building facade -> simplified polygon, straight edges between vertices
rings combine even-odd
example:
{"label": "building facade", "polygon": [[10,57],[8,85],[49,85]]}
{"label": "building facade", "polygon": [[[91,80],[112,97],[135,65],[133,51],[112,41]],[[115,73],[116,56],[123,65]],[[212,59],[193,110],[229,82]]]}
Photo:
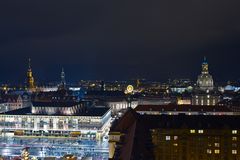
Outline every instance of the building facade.
{"label": "building facade", "polygon": [[134,159],[143,160],[147,159],[150,160],[236,160],[240,158],[240,128],[238,123],[240,120],[240,116],[235,116],[223,115],[219,116],[205,115],[194,115],[190,116],[186,115],[141,115],[130,109],[114,124],[113,124],[109,133],[109,159],[119,159],[130,160]]}
{"label": "building facade", "polygon": [[67,115],[55,114],[51,115],[43,114],[35,114],[31,112],[31,107],[17,110],[4,113],[5,114],[0,114],[0,129],[2,133],[11,135],[28,136],[59,136],[74,137],[78,137],[95,138],[99,140],[107,133],[110,126],[111,113],[110,109],[106,108],[107,107],[102,108],[98,108],[90,109],[86,112],[79,114]]}

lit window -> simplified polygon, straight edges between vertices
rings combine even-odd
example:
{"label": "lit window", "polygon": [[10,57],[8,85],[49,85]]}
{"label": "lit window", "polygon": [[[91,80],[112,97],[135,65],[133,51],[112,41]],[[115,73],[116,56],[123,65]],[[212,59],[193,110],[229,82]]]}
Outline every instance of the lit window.
{"label": "lit window", "polygon": [[203,134],[203,130],[198,130],[199,135],[200,134]]}
{"label": "lit window", "polygon": [[208,98],[207,103],[207,105],[210,105],[210,100]]}
{"label": "lit window", "polygon": [[191,134],[195,133],[195,130],[190,130],[190,133],[193,133]]}
{"label": "lit window", "polygon": [[237,130],[232,130],[232,134],[237,134]]}
{"label": "lit window", "polygon": [[179,145],[176,143],[174,143],[173,146],[177,147]]}
{"label": "lit window", "polygon": [[174,136],[174,140],[178,140],[178,136]]}
{"label": "lit window", "polygon": [[237,154],[237,150],[232,150],[232,154]]}
{"label": "lit window", "polygon": [[218,143],[214,143],[215,148],[216,147],[220,147],[220,144]]}
{"label": "lit window", "polygon": [[220,152],[220,150],[218,149],[216,150],[214,150],[215,155],[216,154],[219,154]]}
{"label": "lit window", "polygon": [[172,139],[171,138],[170,136],[166,136],[166,140],[168,141]]}
{"label": "lit window", "polygon": [[234,141],[237,141],[237,137],[232,137],[233,142]]}
{"label": "lit window", "polygon": [[207,149],[207,154],[211,154],[212,152],[212,150],[211,149]]}
{"label": "lit window", "polygon": [[216,103],[215,98],[213,101],[213,105],[217,104]]}

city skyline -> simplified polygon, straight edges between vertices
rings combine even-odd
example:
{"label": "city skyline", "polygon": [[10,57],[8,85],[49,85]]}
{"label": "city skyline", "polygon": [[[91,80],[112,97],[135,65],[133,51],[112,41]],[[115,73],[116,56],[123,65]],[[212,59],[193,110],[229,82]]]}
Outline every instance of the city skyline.
{"label": "city skyline", "polygon": [[[133,77],[135,76],[130,77],[126,77],[117,79],[116,78],[111,79],[101,78],[96,77],[95,79],[94,78],[90,79],[92,78],[73,79],[67,72],[67,74],[68,83],[75,83],[80,81],[81,80],[96,80],[111,81],[126,81],[139,79],[143,79],[151,81],[166,82],[170,80],[179,79],[189,79],[194,82],[195,81],[197,80],[197,76],[201,71],[201,64],[204,63],[206,61],[208,64],[208,59],[205,55],[202,59],[201,63],[198,68],[196,73],[193,75],[187,77],[183,77],[180,73],[180,76],[174,76],[166,78],[158,79],[148,79],[151,77],[143,77],[139,76]],[[33,76],[36,77],[36,83],[48,83],[57,82],[61,80],[59,75],[62,74],[62,70],[66,68],[62,67],[61,67],[57,70],[59,71],[49,72],[48,72],[43,73],[51,77],[49,77],[46,79],[45,80],[41,77],[38,78],[37,76],[41,76],[42,75],[35,71],[39,71],[39,69],[37,68],[33,68]],[[223,83],[229,81],[233,81],[238,82],[239,80],[239,78],[235,79],[219,79],[219,77],[215,78],[217,76],[211,71],[217,69],[212,69],[211,64],[210,62],[210,73],[214,75],[214,78],[215,82],[219,83]],[[3,82],[4,78],[2,79],[1,83],[6,83],[21,84],[26,83],[26,73],[21,75],[20,77],[23,77],[23,81],[22,82],[20,78],[19,81],[10,80],[4,81]],[[28,58],[26,65],[24,73],[25,72],[32,66],[31,58]],[[68,68],[70,72],[72,75],[71,69],[72,68]],[[57,68],[55,67],[54,68],[55,71]],[[75,74],[74,78],[76,76]]]}

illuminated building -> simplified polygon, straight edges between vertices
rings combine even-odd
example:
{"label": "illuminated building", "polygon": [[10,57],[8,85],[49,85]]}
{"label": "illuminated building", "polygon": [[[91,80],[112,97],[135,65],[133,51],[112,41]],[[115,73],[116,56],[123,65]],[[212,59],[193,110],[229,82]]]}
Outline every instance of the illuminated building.
{"label": "illuminated building", "polygon": [[220,95],[216,93],[212,92],[208,93],[200,92],[196,92],[192,97],[192,105],[204,105],[213,106],[218,104],[219,101],[220,103]]}
{"label": "illuminated building", "polygon": [[10,135],[19,135],[32,136],[30,135],[39,136],[56,136],[77,137],[81,136],[82,137],[95,138],[99,140],[105,135],[109,128],[110,124],[111,112],[109,108],[103,107],[89,107],[87,108],[81,105],[81,103],[66,103],[58,102],[60,103],[52,102],[39,102],[37,103],[33,103],[34,106],[20,109],[0,114],[0,129],[5,131],[6,134]]}
{"label": "illuminated building", "polygon": [[222,160],[233,160],[240,158],[240,148],[239,150],[240,143],[239,139],[240,137],[240,128],[238,123],[240,120],[240,116],[206,116],[200,115],[196,116],[176,115],[178,116],[158,115],[143,115],[137,114],[134,110],[129,109],[126,114],[113,124],[110,130],[109,137],[109,159],[120,159],[129,160],[133,159],[144,160],[146,159],[151,160]]}
{"label": "illuminated building", "polygon": [[214,84],[212,76],[209,73],[208,64],[205,56],[204,58],[204,62],[202,64],[202,72],[198,77],[197,84],[200,90],[205,91],[209,90],[210,91],[214,89]]}
{"label": "illuminated building", "polygon": [[201,75],[198,76],[197,84],[197,88],[193,91],[192,98],[192,105],[206,105],[213,106],[217,104],[220,100],[220,95],[218,91],[214,90],[214,85],[212,76],[209,74],[208,65],[206,58],[204,56],[204,61],[202,64],[202,71]]}
{"label": "illuminated building", "polygon": [[[118,112],[122,110],[126,110],[129,107],[129,102],[125,99],[127,98],[113,98],[106,100],[106,103],[105,101],[107,107],[111,108],[112,114],[114,115],[118,113]],[[130,103],[131,103],[130,105],[133,109],[138,105],[138,101],[136,100],[132,100]]]}
{"label": "illuminated building", "polygon": [[28,69],[27,74],[27,87],[29,91],[35,91],[36,89],[36,88],[33,75],[32,72],[31,63],[31,59],[29,59]]}
{"label": "illuminated building", "polygon": [[187,97],[181,96],[182,97],[178,97],[177,100],[177,104],[180,105],[191,105],[192,104],[192,100],[191,97]]}
{"label": "illuminated building", "polygon": [[3,95],[1,96],[0,105],[0,113],[7,112],[5,111],[10,111],[26,107],[29,107],[30,105],[30,96],[26,93],[25,93],[21,95],[13,94]]}

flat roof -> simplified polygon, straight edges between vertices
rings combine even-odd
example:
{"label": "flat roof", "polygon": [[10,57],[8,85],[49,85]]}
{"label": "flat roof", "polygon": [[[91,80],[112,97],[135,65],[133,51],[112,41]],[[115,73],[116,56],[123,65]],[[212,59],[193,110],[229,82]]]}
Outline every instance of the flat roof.
{"label": "flat roof", "polygon": [[177,112],[232,112],[228,107],[224,106],[211,106],[203,105],[205,106],[197,105],[174,105],[171,104],[167,105],[138,105],[135,109],[135,111],[155,111],[164,112],[168,111]]}
{"label": "flat roof", "polygon": [[84,102],[72,102],[74,101],[68,102],[55,101],[49,102],[33,101],[32,103],[33,107],[72,107],[80,104]]}
{"label": "flat roof", "polygon": [[105,114],[111,109],[107,107],[97,107],[99,108],[93,107],[89,108],[85,111],[80,113],[69,115],[65,115],[60,113],[56,114],[33,114],[31,111],[31,107],[25,107],[27,108],[16,109],[18,110],[9,111],[4,113],[0,113],[0,115],[38,115],[55,116],[97,116],[101,117]]}

